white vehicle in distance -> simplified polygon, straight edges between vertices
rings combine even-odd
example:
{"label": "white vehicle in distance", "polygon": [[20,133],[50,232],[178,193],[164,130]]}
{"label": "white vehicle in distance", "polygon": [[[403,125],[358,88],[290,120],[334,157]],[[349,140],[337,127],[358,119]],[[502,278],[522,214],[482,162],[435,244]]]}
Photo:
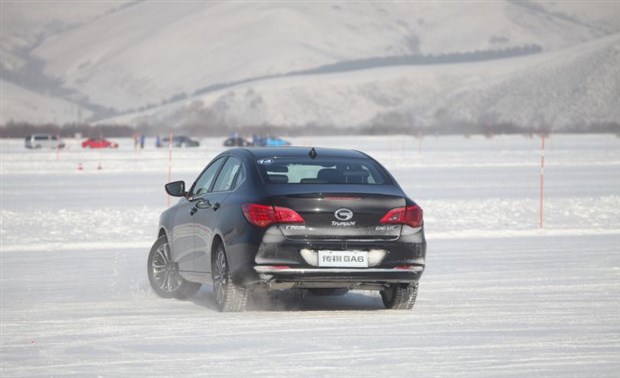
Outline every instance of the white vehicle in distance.
{"label": "white vehicle in distance", "polygon": [[55,135],[47,134],[33,134],[25,137],[25,147],[31,149],[52,148],[50,149],[65,148],[65,143]]}

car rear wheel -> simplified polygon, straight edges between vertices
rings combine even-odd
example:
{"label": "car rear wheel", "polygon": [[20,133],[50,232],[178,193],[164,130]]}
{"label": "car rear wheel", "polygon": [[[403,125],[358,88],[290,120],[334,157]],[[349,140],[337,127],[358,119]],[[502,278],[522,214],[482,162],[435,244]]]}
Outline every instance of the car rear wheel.
{"label": "car rear wheel", "polygon": [[409,309],[413,308],[417,296],[418,288],[418,283],[404,284],[394,284],[387,288],[381,291],[381,296],[384,304],[387,309]]}
{"label": "car rear wheel", "polygon": [[215,258],[213,261],[212,271],[213,289],[216,303],[220,312],[241,312],[245,310],[247,304],[249,291],[248,289],[237,285],[232,281],[228,265],[225,251],[223,245],[218,245],[216,249]]}
{"label": "car rear wheel", "polygon": [[162,236],[154,244],[150,252],[147,265],[149,282],[155,293],[164,298],[171,298],[184,299],[189,297],[196,293],[202,284],[187,281],[181,277],[178,271],[178,263],[172,260],[171,250],[166,237]]}

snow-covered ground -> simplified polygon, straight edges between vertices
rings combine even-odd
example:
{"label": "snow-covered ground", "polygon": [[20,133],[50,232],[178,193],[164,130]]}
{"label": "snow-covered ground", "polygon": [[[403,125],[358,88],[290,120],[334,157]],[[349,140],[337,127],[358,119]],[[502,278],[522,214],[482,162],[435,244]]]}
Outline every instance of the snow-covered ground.
{"label": "snow-covered ground", "polygon": [[[83,151],[73,139],[62,152],[25,150],[22,140],[0,140],[1,210],[0,285],[0,377],[85,375],[114,376],[393,376],[617,376],[620,368],[620,138],[613,135],[554,135],[546,140],[544,229],[539,229],[540,139],[520,136],[470,137],[306,137],[292,138],[293,144],[356,148],[370,153],[390,169],[407,192],[424,208],[428,247],[428,268],[421,282],[419,299],[412,311],[385,311],[377,294],[357,291],[338,298],[310,297],[299,299],[289,292],[255,298],[248,313],[218,314],[208,287],[188,301],[164,300],[151,293],[146,275],[146,256],[156,234],[158,214],[168,205],[162,186],[168,179],[168,150],[156,150],[152,137],[144,150],[134,151],[133,140],[120,140],[120,150]],[[172,179],[193,180],[205,163],[223,148],[220,139],[207,138],[198,149],[172,150]]]}

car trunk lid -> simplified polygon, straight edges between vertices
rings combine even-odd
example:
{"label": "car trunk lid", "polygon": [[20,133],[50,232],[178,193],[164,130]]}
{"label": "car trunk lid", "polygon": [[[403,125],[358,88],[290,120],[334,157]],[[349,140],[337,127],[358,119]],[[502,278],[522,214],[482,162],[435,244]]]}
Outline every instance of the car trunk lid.
{"label": "car trunk lid", "polygon": [[389,194],[350,192],[346,193],[336,192],[334,193],[307,193],[291,194],[272,197],[272,204],[275,206],[288,208],[293,210],[303,217],[305,223],[297,224],[281,224],[277,225],[286,238],[297,240],[393,240],[400,236],[401,224],[382,224],[381,219],[392,209],[405,206],[406,200],[401,196]]}

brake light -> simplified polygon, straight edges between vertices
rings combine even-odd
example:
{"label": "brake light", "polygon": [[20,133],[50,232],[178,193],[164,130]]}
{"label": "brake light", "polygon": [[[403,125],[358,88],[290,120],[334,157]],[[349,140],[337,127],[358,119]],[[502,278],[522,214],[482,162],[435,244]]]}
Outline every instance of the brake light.
{"label": "brake light", "polygon": [[247,203],[242,206],[243,212],[247,220],[251,223],[259,227],[266,227],[272,224],[279,223],[304,223],[305,221],[298,213],[291,209],[283,207]]}
{"label": "brake light", "polygon": [[402,207],[393,209],[387,212],[384,217],[380,220],[380,224],[405,224],[415,228],[417,227],[421,227],[423,223],[423,211],[417,204],[412,206]]}

